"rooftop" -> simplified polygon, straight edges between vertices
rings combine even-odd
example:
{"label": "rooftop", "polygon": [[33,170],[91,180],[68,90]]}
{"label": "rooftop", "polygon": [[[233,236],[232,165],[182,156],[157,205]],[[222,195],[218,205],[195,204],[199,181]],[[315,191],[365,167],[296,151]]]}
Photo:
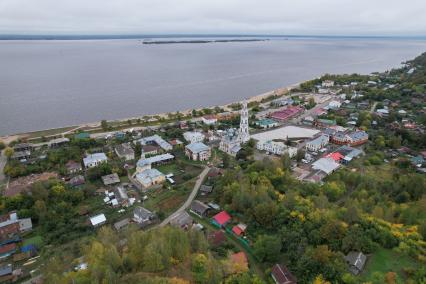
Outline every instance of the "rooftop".
{"label": "rooftop", "polygon": [[193,153],[199,153],[204,152],[209,150],[209,147],[203,143],[201,142],[194,142],[196,143],[191,143],[185,147]]}
{"label": "rooftop", "polygon": [[106,222],[106,218],[104,214],[100,214],[92,217],[90,217],[90,221],[93,226],[95,226],[103,223]]}
{"label": "rooftop", "polygon": [[287,138],[291,139],[300,138],[311,138],[320,132],[319,130],[299,127],[295,126],[287,126],[279,128],[251,135],[252,138],[262,143],[272,140],[287,139]]}
{"label": "rooftop", "polygon": [[141,159],[137,162],[137,166],[140,167],[142,167],[148,165],[157,163],[174,159],[174,157],[172,154],[166,153],[167,154],[163,154],[154,156],[147,158]]}

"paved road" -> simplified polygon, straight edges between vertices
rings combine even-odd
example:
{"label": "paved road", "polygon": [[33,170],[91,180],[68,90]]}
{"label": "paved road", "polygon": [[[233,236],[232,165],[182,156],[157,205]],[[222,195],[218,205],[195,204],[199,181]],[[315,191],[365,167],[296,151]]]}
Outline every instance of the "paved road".
{"label": "paved road", "polygon": [[374,103],[371,108],[370,111],[370,113],[373,113],[374,112],[376,107],[378,103],[379,102],[374,102]]}
{"label": "paved road", "polygon": [[176,211],[161,222],[158,226],[162,227],[168,224],[171,220],[184,211],[189,207],[196,196],[201,185],[204,180],[210,169],[209,167],[205,166],[204,170],[200,173],[196,182],[193,189],[188,198],[182,206]]}

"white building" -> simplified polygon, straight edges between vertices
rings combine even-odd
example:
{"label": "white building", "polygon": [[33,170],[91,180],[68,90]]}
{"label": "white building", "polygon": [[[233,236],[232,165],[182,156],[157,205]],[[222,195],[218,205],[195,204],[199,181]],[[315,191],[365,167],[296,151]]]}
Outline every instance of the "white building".
{"label": "white building", "polygon": [[183,134],[184,139],[188,142],[190,143],[203,142],[205,138],[205,136],[203,133],[194,131],[188,131]]}
{"label": "white building", "polygon": [[136,168],[137,172],[141,172],[147,169],[151,169],[151,165],[156,165],[166,163],[174,159],[174,155],[167,153],[159,155],[153,156],[152,156],[148,158],[143,157],[139,159],[136,165]]}
{"label": "white building", "polygon": [[330,109],[339,109],[341,106],[341,102],[333,100],[334,101],[329,102],[328,107]]}
{"label": "white building", "polygon": [[90,154],[86,156],[83,160],[83,163],[86,169],[89,168],[95,167],[101,164],[102,163],[107,162],[107,158],[105,154],[103,153],[93,153],[95,154]]}
{"label": "white building", "polygon": [[249,115],[247,107],[247,103],[245,100],[242,104],[242,107],[240,115],[240,124],[239,135],[239,139],[241,143],[245,143],[249,141],[250,139],[249,129],[249,125],[248,118],[249,120]]}
{"label": "white building", "polygon": [[263,150],[269,153],[271,153],[277,155],[282,155],[286,153],[288,153],[291,159],[293,157],[297,154],[297,148],[288,146],[284,143],[280,141],[275,141],[269,140],[271,141],[266,141],[259,143],[255,144],[257,149],[262,151]]}
{"label": "white building", "polygon": [[217,117],[214,115],[206,115],[208,116],[203,116],[202,118],[202,122],[207,125],[213,125],[217,123]]}
{"label": "white building", "polygon": [[315,170],[320,170],[322,171],[328,175],[330,174],[340,167],[340,164],[336,162],[331,158],[320,158],[312,164],[312,168]]}
{"label": "white building", "polygon": [[104,214],[100,214],[92,217],[90,217],[90,221],[92,225],[92,226],[97,227],[102,225],[106,223],[106,218]]}
{"label": "white building", "polygon": [[193,160],[198,161],[196,160],[203,161],[207,160],[209,159],[211,155],[211,151],[210,147],[201,142],[195,142],[185,146],[185,152],[186,156]]}
{"label": "white building", "polygon": [[334,86],[334,81],[330,80],[326,80],[322,82],[322,87],[327,87],[325,88],[332,87]]}
{"label": "white building", "polygon": [[316,152],[318,151],[329,143],[329,136],[327,135],[322,135],[318,137],[317,138],[306,143],[306,149],[310,151]]}
{"label": "white building", "polygon": [[240,113],[240,127],[238,131],[234,128],[228,129],[225,135],[223,136],[219,145],[219,149],[224,152],[230,155],[235,156],[241,148],[241,143],[247,143],[250,139],[248,120],[248,114],[247,103],[245,100],[242,104],[242,109]]}

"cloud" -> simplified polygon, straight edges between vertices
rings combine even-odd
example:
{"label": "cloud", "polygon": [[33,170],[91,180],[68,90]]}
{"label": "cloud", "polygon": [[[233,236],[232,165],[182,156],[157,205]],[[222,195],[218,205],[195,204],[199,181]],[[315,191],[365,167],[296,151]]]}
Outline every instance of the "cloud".
{"label": "cloud", "polygon": [[217,33],[270,34],[373,35],[426,35],[425,0],[261,0],[102,0],[0,0],[0,33],[31,34],[154,34],[177,33]]}

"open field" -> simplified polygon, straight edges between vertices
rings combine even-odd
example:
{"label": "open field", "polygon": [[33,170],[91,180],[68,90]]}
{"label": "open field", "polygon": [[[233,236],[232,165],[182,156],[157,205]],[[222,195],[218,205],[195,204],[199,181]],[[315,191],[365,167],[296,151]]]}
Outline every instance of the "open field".
{"label": "open field", "polygon": [[389,249],[381,248],[374,253],[367,261],[365,270],[359,277],[364,281],[373,281],[375,272],[378,272],[384,274],[388,272],[393,272],[397,273],[397,283],[405,283],[405,278],[403,270],[405,268],[414,268],[418,267],[415,261],[407,256],[401,255]]}

